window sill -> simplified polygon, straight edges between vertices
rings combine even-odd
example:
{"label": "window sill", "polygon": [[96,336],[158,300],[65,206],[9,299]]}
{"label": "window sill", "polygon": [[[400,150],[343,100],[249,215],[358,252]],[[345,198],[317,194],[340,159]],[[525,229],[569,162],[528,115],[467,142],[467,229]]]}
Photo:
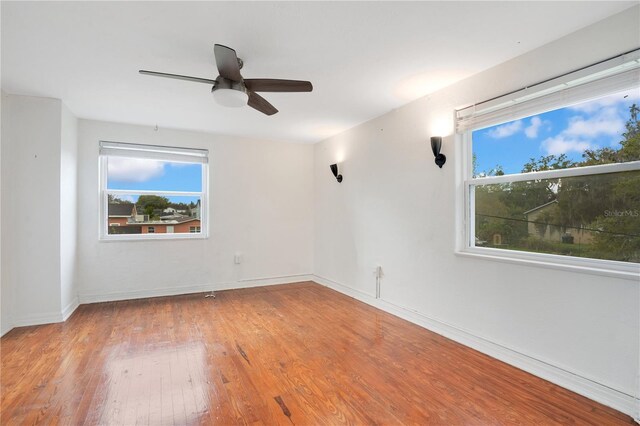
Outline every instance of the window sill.
{"label": "window sill", "polygon": [[476,258],[493,261],[517,264],[548,269],[553,269],[625,279],[634,281],[640,284],[640,264],[565,256],[537,253],[513,252],[499,249],[471,247],[465,249],[456,251],[456,255],[466,257]]}
{"label": "window sill", "polygon": [[134,234],[130,235],[126,235],[116,236],[112,235],[108,236],[99,236],[99,242],[139,242],[160,241],[191,240],[201,240],[208,239],[208,235],[180,234],[141,234]]}

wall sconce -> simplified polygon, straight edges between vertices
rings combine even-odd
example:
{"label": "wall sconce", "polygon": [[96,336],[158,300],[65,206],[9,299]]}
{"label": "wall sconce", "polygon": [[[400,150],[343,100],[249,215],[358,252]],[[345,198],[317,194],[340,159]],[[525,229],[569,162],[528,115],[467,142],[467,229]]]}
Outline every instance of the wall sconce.
{"label": "wall sconce", "polygon": [[343,177],[341,174],[338,174],[338,168],[337,164],[333,164],[329,166],[334,176],[340,184],[341,181],[342,183]]}
{"label": "wall sconce", "polygon": [[438,136],[431,136],[431,145],[433,153],[435,157],[435,163],[441,168],[445,164],[446,160],[446,156],[440,153],[442,142],[442,137]]}

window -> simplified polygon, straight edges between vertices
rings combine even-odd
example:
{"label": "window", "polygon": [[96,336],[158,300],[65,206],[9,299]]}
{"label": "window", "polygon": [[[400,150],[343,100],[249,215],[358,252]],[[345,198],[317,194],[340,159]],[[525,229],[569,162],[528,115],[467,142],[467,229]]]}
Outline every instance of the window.
{"label": "window", "polygon": [[201,227],[199,226],[191,226],[189,230],[190,233],[199,233],[201,231]]}
{"label": "window", "polygon": [[[174,238],[199,238],[206,237],[207,217],[208,150],[192,149],[110,142],[102,141],[100,145],[100,183],[101,199],[100,238],[106,240]],[[193,226],[197,227],[197,231],[191,232]]]}
{"label": "window", "polygon": [[637,274],[640,255],[640,57],[637,51],[488,102],[457,111],[457,131],[462,137],[464,152],[464,225],[463,251],[473,254],[593,268],[618,274]]}

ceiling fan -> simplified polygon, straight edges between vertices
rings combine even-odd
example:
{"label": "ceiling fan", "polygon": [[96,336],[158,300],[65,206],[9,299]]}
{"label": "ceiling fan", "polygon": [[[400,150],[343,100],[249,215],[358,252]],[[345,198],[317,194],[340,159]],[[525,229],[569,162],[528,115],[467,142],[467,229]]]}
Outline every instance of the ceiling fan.
{"label": "ceiling fan", "polygon": [[219,75],[215,80],[174,74],[143,70],[139,70],[140,74],[178,79],[209,84],[212,85],[212,93],[217,102],[225,106],[237,107],[247,105],[267,115],[272,115],[278,112],[276,108],[255,92],[309,92],[313,89],[312,84],[308,81],[273,79],[244,79],[240,73],[243,66],[243,61],[237,57],[235,50],[223,45],[214,44],[214,53]]}

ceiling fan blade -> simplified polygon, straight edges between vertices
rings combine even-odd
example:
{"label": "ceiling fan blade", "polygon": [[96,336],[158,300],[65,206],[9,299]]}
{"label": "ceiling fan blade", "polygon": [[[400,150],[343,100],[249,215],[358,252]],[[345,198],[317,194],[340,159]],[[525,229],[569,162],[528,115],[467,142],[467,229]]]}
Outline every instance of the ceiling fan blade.
{"label": "ceiling fan blade", "polygon": [[260,92],[311,92],[313,88],[312,84],[308,81],[307,81],[276,79],[245,79],[244,82],[248,90]]}
{"label": "ceiling fan blade", "polygon": [[158,72],[143,70],[139,70],[140,75],[141,74],[154,76],[171,78],[189,81],[204,83],[212,85],[216,84],[215,80],[201,78],[181,75]]}
{"label": "ceiling fan blade", "polygon": [[221,76],[227,79],[238,82],[242,80],[242,77],[240,73],[240,68],[237,56],[235,50],[223,45],[215,44],[214,47],[214,53],[217,67]]}
{"label": "ceiling fan blade", "polygon": [[248,90],[249,99],[248,97],[248,105],[253,108],[269,116],[274,114],[279,111],[265,99],[256,93]]}

